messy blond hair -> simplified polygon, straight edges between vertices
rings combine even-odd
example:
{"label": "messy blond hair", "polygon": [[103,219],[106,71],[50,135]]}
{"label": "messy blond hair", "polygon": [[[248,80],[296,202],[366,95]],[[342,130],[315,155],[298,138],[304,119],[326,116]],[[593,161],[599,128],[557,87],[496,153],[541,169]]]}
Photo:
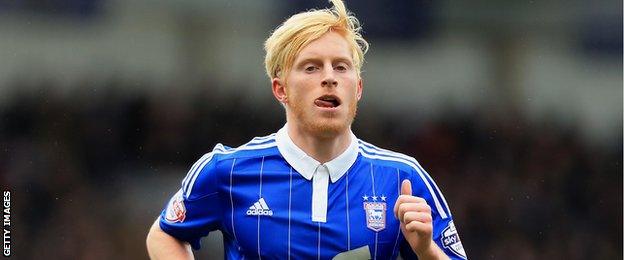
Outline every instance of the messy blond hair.
{"label": "messy blond hair", "polygon": [[326,33],[331,31],[339,33],[346,39],[350,46],[355,69],[359,76],[364,60],[364,55],[367,51],[369,46],[368,42],[363,38],[360,32],[361,28],[356,17],[348,12],[342,0],[329,0],[333,5],[332,9],[311,10],[293,15],[277,28],[266,41],[264,47],[266,52],[265,61],[265,66],[268,77],[271,79],[285,75],[292,67],[295,59],[302,49],[311,42],[321,37]]}

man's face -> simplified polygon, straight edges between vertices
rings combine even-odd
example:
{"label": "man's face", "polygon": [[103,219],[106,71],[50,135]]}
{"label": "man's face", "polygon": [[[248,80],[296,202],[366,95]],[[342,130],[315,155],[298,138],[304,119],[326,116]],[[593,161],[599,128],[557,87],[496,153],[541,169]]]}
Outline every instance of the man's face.
{"label": "man's face", "polygon": [[290,71],[282,78],[273,79],[273,90],[275,95],[286,107],[289,125],[293,125],[320,137],[333,137],[348,130],[356,114],[358,100],[361,98],[362,88],[361,80],[354,66],[350,48],[346,40],[339,34],[335,32],[329,32],[305,46],[296,58]]}

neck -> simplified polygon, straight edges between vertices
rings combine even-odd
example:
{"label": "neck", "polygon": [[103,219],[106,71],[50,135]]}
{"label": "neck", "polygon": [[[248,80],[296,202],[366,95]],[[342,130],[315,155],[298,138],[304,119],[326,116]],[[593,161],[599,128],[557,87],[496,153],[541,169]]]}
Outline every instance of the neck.
{"label": "neck", "polygon": [[288,123],[288,133],[294,144],[295,144],[307,154],[319,162],[324,163],[328,162],[342,154],[348,147],[351,141],[351,135],[350,128],[348,128],[336,135],[326,136],[316,133],[311,133],[302,126]]}

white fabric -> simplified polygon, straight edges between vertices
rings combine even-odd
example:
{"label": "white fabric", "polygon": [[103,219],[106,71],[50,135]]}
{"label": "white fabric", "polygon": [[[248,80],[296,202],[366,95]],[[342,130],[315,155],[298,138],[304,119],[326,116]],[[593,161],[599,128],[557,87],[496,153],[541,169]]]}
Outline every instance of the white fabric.
{"label": "white fabric", "polygon": [[326,163],[322,164],[307,154],[297,146],[294,143],[288,134],[288,126],[287,124],[276,133],[276,141],[278,149],[281,154],[290,165],[306,179],[313,181],[312,210],[312,221],[319,222],[326,222],[328,191],[329,180],[334,183],[340,179],[348,170],[356,160],[359,152],[357,138],[351,132],[351,140],[349,145],[345,151],[337,157]]}
{"label": "white fabric", "polygon": [[327,209],[328,193],[329,173],[326,166],[320,165],[315,173],[313,177],[313,185],[312,208],[312,221],[319,222],[326,222]]}

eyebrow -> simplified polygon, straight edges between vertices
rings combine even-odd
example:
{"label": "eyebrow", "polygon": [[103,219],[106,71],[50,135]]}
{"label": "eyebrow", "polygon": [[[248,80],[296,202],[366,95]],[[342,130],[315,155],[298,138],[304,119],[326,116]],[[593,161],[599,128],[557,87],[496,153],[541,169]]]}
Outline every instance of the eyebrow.
{"label": "eyebrow", "polygon": [[[298,62],[294,64],[294,66],[298,66],[303,64],[312,63],[318,63],[322,60],[321,58],[309,57],[310,58],[305,58]],[[344,62],[350,65],[354,64],[353,63],[348,57],[342,56],[338,56],[340,57],[333,58],[332,61]]]}

